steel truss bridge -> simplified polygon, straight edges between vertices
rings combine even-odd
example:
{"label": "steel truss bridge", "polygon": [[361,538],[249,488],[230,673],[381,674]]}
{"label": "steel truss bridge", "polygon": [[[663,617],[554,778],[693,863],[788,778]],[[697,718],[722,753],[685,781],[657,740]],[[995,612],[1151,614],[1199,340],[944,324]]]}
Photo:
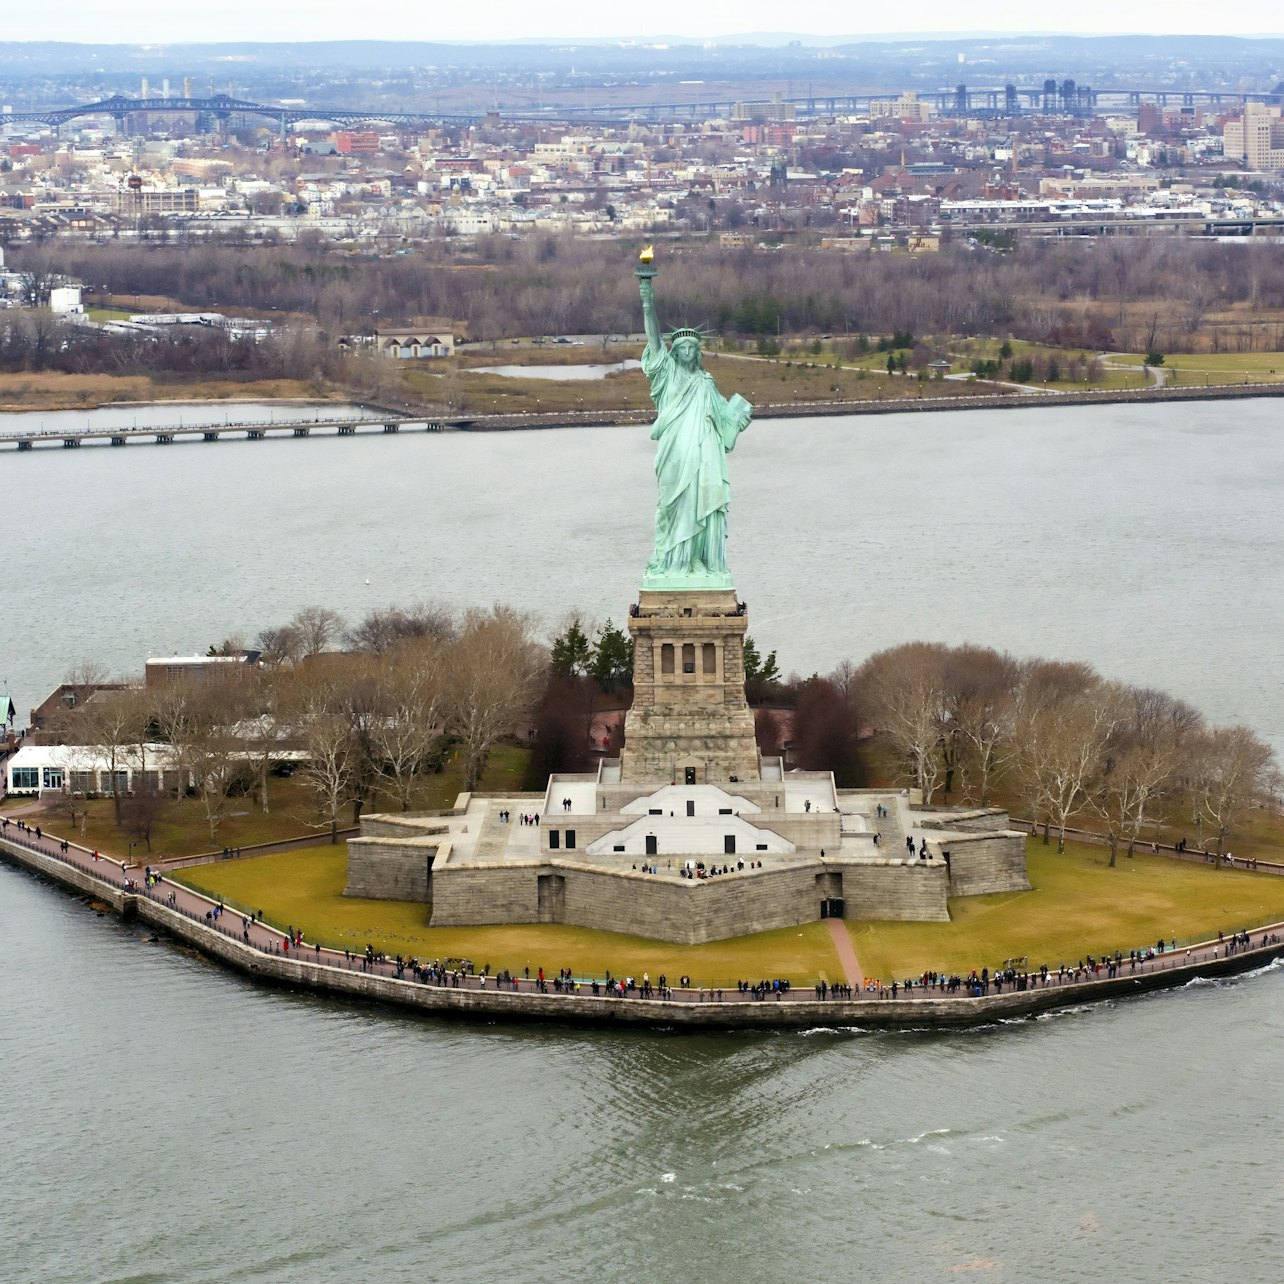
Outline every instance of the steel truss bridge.
{"label": "steel truss bridge", "polygon": [[43,123],[56,129],[77,118],[111,116],[120,127],[127,117],[143,113],[188,113],[209,115],[224,129],[233,116],[259,116],[275,120],[283,133],[289,125],[312,120],[345,125],[372,123],[412,126],[432,122],[474,123],[483,117],[478,114],[421,113],[347,108],[286,106],[261,103],[216,93],[208,97],[163,96],[129,97],[118,95],[91,103],[25,112],[13,112],[0,116],[0,125],[10,122]]}
{"label": "steel truss bridge", "polygon": [[[784,105],[797,118],[868,113],[879,104],[890,105],[900,100],[901,94],[813,95],[758,102],[748,99],[697,100],[661,103],[565,105],[519,111],[461,113],[405,112],[347,107],[269,104],[218,94],[207,97],[165,96],[131,97],[117,95],[91,103],[0,115],[0,123],[41,123],[56,130],[73,119],[111,116],[122,129],[128,117],[149,113],[189,113],[205,116],[224,132],[234,117],[256,116],[274,121],[283,136],[291,125],[314,120],[339,125],[384,124],[411,128],[431,123],[474,124],[494,116],[510,123],[594,121],[603,124],[719,119],[761,111],[761,118],[770,118]],[[1249,101],[1280,102],[1281,95],[1214,89],[1138,88],[1098,89],[1049,80],[1041,87],[967,87],[918,92],[917,98],[945,116],[1003,117],[1030,114],[1089,116],[1106,109],[1129,110],[1148,102],[1161,107],[1238,107]]]}

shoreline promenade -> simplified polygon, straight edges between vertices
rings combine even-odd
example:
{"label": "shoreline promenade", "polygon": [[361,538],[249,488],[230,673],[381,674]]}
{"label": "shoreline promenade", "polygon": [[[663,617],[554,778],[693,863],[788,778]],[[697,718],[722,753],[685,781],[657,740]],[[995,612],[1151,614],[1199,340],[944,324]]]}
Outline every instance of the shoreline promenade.
{"label": "shoreline promenade", "polygon": [[[76,448],[86,441],[120,448],[132,442],[171,445],[177,441],[262,440],[274,436],[302,439],[315,435],[347,437],[396,435],[401,432],[507,432],[557,428],[630,426],[650,422],[654,413],[650,408],[464,413],[439,406],[419,409],[370,406],[371,414],[361,417],[272,423],[157,425],[141,428],[93,428],[38,431],[6,431],[0,413],[0,447],[12,446],[22,453],[45,447]],[[1210,401],[1284,396],[1284,383],[1227,383],[1212,385],[1161,385],[1132,389],[1070,388],[1038,392],[979,393],[946,397],[930,395],[931,384],[918,384],[918,395],[888,398],[769,403],[754,406],[755,419],[824,417],[999,409],[1008,410],[1100,404],[1152,404],[1179,401]],[[110,407],[87,407],[89,412]]]}
{"label": "shoreline promenade", "polygon": [[1247,946],[1229,938],[1117,960],[1102,960],[1087,980],[1075,970],[1025,973],[996,987],[918,983],[908,993],[897,984],[873,990],[852,985],[854,956],[842,962],[853,997],[840,999],[809,986],[759,992],[701,987],[667,989],[663,998],[634,989],[624,994],[592,993],[593,981],[577,977],[557,991],[551,982],[523,976],[507,980],[433,966],[411,970],[409,964],[324,947],[312,942],[288,943],[285,931],[231,909],[218,909],[219,902],[164,877],[147,887],[143,867],[100,856],[81,846],[25,828],[12,820],[0,831],[0,856],[105,905],[125,919],[137,919],[258,980],[343,998],[384,1003],[468,1019],[688,1028],[955,1027],[988,1024],[1262,968],[1284,955],[1284,923],[1252,927]]}

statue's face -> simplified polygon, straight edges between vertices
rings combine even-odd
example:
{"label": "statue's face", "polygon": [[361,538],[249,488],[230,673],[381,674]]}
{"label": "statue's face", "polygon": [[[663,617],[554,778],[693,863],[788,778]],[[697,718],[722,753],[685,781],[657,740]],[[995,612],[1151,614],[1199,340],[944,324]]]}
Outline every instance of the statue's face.
{"label": "statue's face", "polygon": [[694,369],[699,362],[700,350],[700,342],[692,336],[683,336],[675,341],[672,346],[673,356],[680,366],[688,370]]}

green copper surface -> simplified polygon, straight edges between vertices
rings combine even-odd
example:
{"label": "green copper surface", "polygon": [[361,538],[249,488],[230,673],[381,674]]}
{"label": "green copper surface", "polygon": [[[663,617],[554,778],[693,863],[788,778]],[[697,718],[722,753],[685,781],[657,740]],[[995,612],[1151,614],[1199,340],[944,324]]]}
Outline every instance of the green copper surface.
{"label": "green copper surface", "polygon": [[727,517],[731,494],[725,458],[751,420],[752,406],[739,394],[724,399],[702,365],[699,332],[683,328],[669,345],[665,346],[656,315],[653,289],[654,267],[634,268],[639,283],[647,341],[641,360],[658,414],[650,435],[657,444],[655,467],[658,489],[653,550],[643,580],[643,589],[706,591],[733,587],[726,561]]}

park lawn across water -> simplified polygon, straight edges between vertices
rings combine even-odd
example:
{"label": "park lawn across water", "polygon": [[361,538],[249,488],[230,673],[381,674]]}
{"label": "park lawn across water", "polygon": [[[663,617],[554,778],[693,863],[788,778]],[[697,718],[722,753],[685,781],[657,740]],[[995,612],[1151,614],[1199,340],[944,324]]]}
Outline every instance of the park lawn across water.
{"label": "park lawn across water", "polygon": [[[465,367],[440,369],[395,371],[388,393],[394,402],[408,397],[441,405],[463,414],[543,414],[572,412],[607,416],[620,411],[650,412],[651,403],[646,380],[639,369],[614,372],[603,379],[558,381],[487,374]],[[736,391],[758,408],[838,401],[859,401],[935,397],[962,398],[1004,391],[993,386],[957,381],[918,380],[914,375],[889,378],[884,370],[868,370],[824,356],[765,357],[707,352],[704,364],[726,396]],[[590,349],[577,349],[585,365],[601,358]],[[641,345],[627,354],[636,358]]]}
{"label": "park lawn across water", "polygon": [[925,970],[962,973],[999,966],[1008,958],[1028,957],[1030,967],[1071,965],[1088,956],[1154,945],[1160,937],[1181,943],[1284,919],[1284,877],[1222,868],[1147,854],[1129,858],[1121,852],[1115,869],[1108,868],[1109,849],[1069,842],[1064,855],[1034,839],[1027,844],[1031,892],[950,899],[950,923],[849,922],[847,926],[865,976],[887,980],[919,976]]}
{"label": "park lawn across water", "polygon": [[569,966],[577,977],[602,977],[608,968],[616,977],[666,974],[671,982],[685,973],[694,986],[734,989],[737,979],[785,978],[796,984],[842,980],[843,974],[825,924],[815,923],[699,946],[685,946],[581,928],[549,925],[515,925],[430,929],[425,904],[345,898],[346,846],[328,844],[286,853],[186,869],[171,876],[225,902],[230,908],[245,911],[262,910],[267,923],[301,930],[308,941],[361,954],[368,943],[390,955],[415,956],[422,960],[468,957],[479,971],[489,962],[492,974],[504,969],[519,974],[528,966],[533,976],[542,965],[547,974]]}
{"label": "park lawn across water", "polygon": [[18,372],[0,373],[0,411],[85,410],[117,403],[147,403],[161,401],[258,401],[283,399],[313,402],[325,399],[347,399],[339,390],[319,394],[314,381],[281,379],[249,380],[141,375],[76,374],[44,370],[36,374]]}
{"label": "park lawn across water", "polygon": [[[1256,380],[1276,381],[1284,378],[1284,351],[1234,353],[1187,353],[1166,355],[1164,369],[1211,375],[1219,374],[1231,378],[1247,375]],[[1118,354],[1110,359],[1120,364],[1140,365],[1143,359],[1140,354]]]}

